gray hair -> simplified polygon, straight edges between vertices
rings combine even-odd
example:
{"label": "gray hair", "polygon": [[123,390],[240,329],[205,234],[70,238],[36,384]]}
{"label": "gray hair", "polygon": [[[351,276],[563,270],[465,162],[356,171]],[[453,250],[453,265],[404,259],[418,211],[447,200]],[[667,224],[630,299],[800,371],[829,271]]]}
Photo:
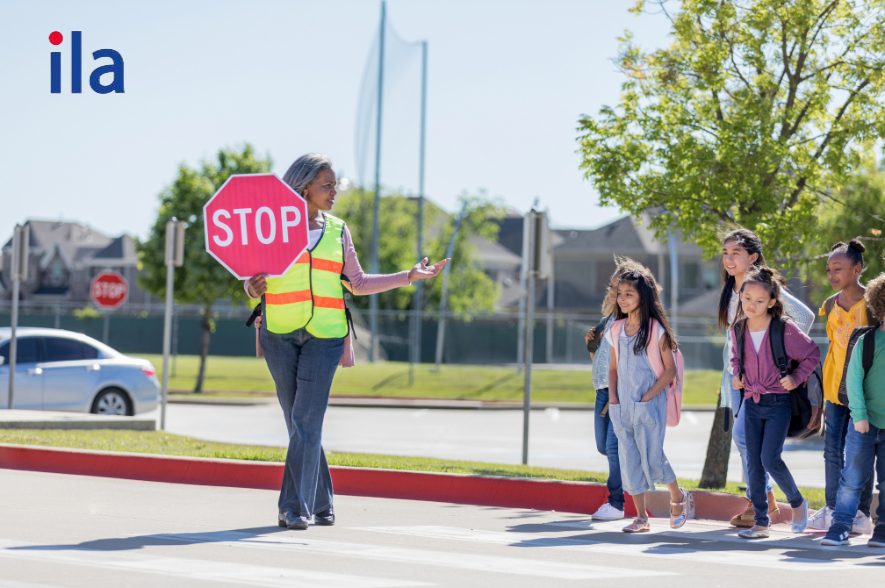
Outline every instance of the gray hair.
{"label": "gray hair", "polygon": [[314,180],[320,172],[326,169],[332,170],[332,162],[327,156],[316,153],[309,153],[300,157],[292,163],[282,178],[284,182],[301,195],[304,188]]}

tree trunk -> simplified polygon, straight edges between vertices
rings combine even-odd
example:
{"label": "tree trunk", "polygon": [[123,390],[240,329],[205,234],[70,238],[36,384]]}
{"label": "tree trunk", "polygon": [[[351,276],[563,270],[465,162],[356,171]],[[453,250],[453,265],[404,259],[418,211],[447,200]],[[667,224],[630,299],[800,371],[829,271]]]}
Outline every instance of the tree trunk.
{"label": "tree trunk", "polygon": [[204,306],[201,318],[201,336],[200,359],[198,369],[197,377],[194,388],[193,393],[202,393],[204,384],[206,364],[209,350],[210,339],[213,325],[212,314],[212,306]]}
{"label": "tree trunk", "polygon": [[712,489],[725,487],[727,479],[728,467],[731,445],[731,432],[733,425],[733,417],[731,408],[720,408],[721,398],[719,398],[711,431],[704,465],[701,478],[698,487]]}

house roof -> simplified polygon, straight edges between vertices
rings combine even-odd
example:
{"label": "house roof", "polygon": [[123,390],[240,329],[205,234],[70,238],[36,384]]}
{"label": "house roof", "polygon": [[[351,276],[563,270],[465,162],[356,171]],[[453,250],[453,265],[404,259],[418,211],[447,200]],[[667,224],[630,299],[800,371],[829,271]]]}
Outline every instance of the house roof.
{"label": "house roof", "polygon": [[[134,240],[126,234],[112,238],[84,224],[67,221],[31,219],[25,222],[29,229],[29,246],[31,253],[40,256],[41,267],[46,267],[57,254],[68,267],[112,263],[133,264],[137,262],[137,255]],[[11,237],[2,248],[6,249],[11,248],[12,241]]]}
{"label": "house roof", "polygon": [[128,235],[124,234],[115,238],[105,247],[95,252],[90,258],[95,262],[108,263],[121,261],[131,263],[137,262],[137,253],[135,241]]}
{"label": "house roof", "polygon": [[[648,227],[648,223],[631,216],[624,216],[598,228],[590,230],[570,229],[559,229],[554,231],[559,240],[555,245],[558,252],[610,251],[619,255],[633,256],[646,255],[656,255],[668,252],[667,243],[657,239],[653,230]],[[683,241],[681,231],[675,231],[677,250],[680,255],[688,255],[701,256],[701,251],[694,243]]]}

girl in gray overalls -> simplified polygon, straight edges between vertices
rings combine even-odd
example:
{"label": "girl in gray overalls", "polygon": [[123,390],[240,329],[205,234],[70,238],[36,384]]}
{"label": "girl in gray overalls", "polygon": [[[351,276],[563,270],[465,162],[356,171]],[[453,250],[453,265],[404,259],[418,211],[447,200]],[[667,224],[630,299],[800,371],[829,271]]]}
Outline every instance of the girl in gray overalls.
{"label": "girl in gray overalls", "polygon": [[[618,321],[606,335],[612,348],[609,376],[610,416],[617,439],[623,488],[632,496],[637,513],[636,519],[622,530],[629,533],[650,531],[645,495],[654,491],[656,482],[666,484],[670,494],[670,527],[682,527],[693,512],[691,495],[679,487],[676,476],[663,451],[667,414],[667,389],[677,373],[673,355],[676,344],[658,294],[659,288],[650,271],[645,267],[621,274],[617,289]],[[658,354],[654,362],[663,367],[657,376],[648,353]]]}

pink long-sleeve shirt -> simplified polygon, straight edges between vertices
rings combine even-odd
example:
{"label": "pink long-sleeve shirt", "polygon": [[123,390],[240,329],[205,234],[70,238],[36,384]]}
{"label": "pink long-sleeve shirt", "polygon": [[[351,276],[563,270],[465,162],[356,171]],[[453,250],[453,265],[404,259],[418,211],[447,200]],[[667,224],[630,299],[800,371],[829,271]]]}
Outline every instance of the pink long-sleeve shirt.
{"label": "pink long-sleeve shirt", "polygon": [[[772,354],[770,339],[770,325],[763,338],[759,352],[755,348],[751,337],[747,331],[744,341],[743,357],[744,375],[744,398],[752,398],[757,404],[762,394],[781,393],[789,392],[780,384],[781,376]],[[799,362],[798,366],[790,374],[797,383],[804,383],[820,362],[820,351],[817,345],[800,329],[791,320],[785,323],[784,338],[784,345],[788,360]],[[731,366],[735,374],[740,373],[734,328],[732,326],[732,345]]]}
{"label": "pink long-sleeve shirt", "polygon": [[[409,271],[407,270],[391,274],[368,274],[364,272],[359,261],[348,227],[345,224],[342,238],[344,254],[344,260],[342,272],[349,282],[351,292],[355,295],[369,295],[383,292],[412,284],[408,279]],[[355,358],[353,346],[353,333],[349,332],[345,339],[342,357],[339,363],[341,367],[352,367],[355,363]],[[247,283],[243,283],[248,296],[249,294]]]}

